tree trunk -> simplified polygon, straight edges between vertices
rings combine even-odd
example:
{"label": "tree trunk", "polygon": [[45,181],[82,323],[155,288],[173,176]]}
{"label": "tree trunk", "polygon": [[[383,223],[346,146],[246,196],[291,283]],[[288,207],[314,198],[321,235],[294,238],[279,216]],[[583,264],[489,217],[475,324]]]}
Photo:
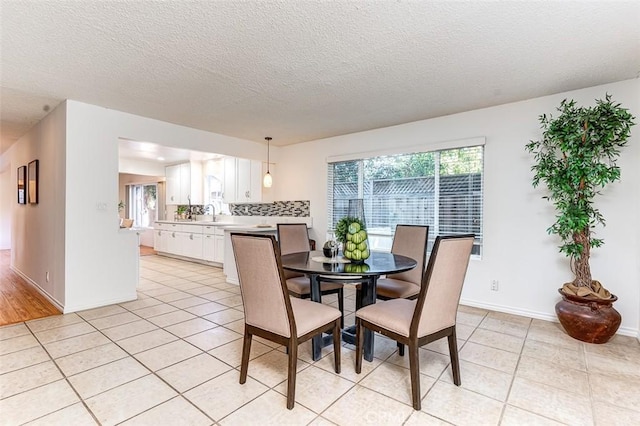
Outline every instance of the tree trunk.
{"label": "tree trunk", "polygon": [[592,280],[589,261],[590,255],[590,249],[589,228],[581,232],[574,235],[574,241],[583,247],[581,255],[573,260],[573,267],[576,278],[575,276],[574,284],[577,286],[581,286],[591,288]]}

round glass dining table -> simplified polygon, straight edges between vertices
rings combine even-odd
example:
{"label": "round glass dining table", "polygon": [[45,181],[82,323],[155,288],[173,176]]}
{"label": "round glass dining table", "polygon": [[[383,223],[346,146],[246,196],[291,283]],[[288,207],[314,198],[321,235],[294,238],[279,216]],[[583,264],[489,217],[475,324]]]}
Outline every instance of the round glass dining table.
{"label": "round glass dining table", "polygon": [[[358,303],[359,307],[375,303],[376,297],[376,283],[378,278],[383,275],[403,272],[415,268],[417,264],[415,260],[408,257],[396,254],[383,252],[371,252],[371,256],[362,263],[353,263],[339,255],[336,259],[325,258],[322,251],[311,251],[282,255],[282,267],[287,270],[303,273],[310,278],[311,300],[321,303],[320,282],[338,282],[346,284],[361,284],[361,299]],[[373,332],[365,329],[364,338],[364,358],[368,361],[372,361],[374,345]],[[314,360],[319,360],[321,353],[321,349],[324,345],[323,340],[331,341],[330,335],[325,338],[319,336],[314,338],[312,343]],[[355,343],[355,331],[353,327],[343,330],[342,338],[349,343]]]}

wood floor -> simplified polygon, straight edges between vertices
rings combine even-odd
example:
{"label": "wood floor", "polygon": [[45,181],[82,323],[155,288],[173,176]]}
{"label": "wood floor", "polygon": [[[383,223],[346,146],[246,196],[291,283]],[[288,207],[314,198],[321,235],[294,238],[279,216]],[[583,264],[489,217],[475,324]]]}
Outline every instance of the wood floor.
{"label": "wood floor", "polygon": [[156,251],[152,247],[140,245],[139,248],[140,252],[140,256],[152,255],[156,254]]}
{"label": "wood floor", "polygon": [[10,269],[10,250],[0,250],[0,326],[53,315],[59,315],[60,313],[49,301],[31,286],[21,277]]}
{"label": "wood floor", "polygon": [[[0,250],[0,326],[31,320],[48,316],[62,314],[49,301],[30,285],[21,277],[10,269],[10,250]],[[140,246],[140,256],[157,254],[152,247],[145,246]]]}

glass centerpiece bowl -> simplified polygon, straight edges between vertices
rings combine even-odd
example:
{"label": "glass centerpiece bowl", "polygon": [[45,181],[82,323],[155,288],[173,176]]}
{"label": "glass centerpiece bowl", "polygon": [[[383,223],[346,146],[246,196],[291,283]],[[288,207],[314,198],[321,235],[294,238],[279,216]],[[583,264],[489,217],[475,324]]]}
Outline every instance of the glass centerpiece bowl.
{"label": "glass centerpiece bowl", "polygon": [[364,217],[364,206],[363,199],[349,200],[349,212],[348,216],[342,218],[337,222],[335,230],[335,236],[343,245],[343,256],[354,263],[362,263],[369,258],[370,254],[368,242],[368,235],[366,229],[366,223]]}

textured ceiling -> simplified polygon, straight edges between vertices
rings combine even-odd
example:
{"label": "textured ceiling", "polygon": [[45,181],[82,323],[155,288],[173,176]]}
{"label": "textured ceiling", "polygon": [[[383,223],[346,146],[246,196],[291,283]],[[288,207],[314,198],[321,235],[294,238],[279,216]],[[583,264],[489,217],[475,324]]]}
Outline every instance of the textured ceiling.
{"label": "textured ceiling", "polygon": [[185,1],[29,1],[1,0],[1,135],[4,149],[46,114],[45,104],[52,108],[67,98],[178,124],[261,142],[266,134],[273,137],[273,145],[283,145],[425,119],[580,88],[637,77],[640,71],[640,2],[582,1],[535,2],[367,1]]}

